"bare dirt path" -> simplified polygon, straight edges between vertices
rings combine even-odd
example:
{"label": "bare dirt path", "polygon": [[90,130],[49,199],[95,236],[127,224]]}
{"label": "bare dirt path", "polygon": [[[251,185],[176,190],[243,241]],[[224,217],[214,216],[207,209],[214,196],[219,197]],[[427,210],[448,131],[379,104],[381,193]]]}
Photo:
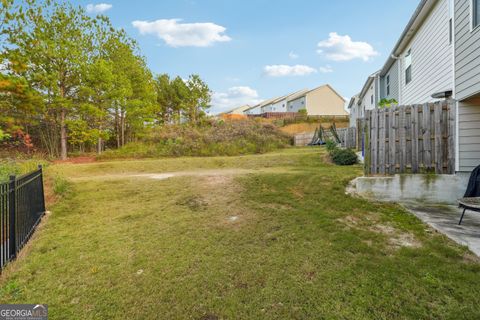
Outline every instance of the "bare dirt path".
{"label": "bare dirt path", "polygon": [[287,172],[288,170],[280,168],[247,169],[233,168],[226,169],[205,169],[197,170],[175,171],[169,172],[147,173],[142,174],[134,173],[108,174],[104,175],[86,176],[71,178],[72,181],[108,180],[111,180],[133,178],[152,179],[157,180],[163,180],[175,177],[195,176],[200,177],[226,177],[266,172],[264,173]]}

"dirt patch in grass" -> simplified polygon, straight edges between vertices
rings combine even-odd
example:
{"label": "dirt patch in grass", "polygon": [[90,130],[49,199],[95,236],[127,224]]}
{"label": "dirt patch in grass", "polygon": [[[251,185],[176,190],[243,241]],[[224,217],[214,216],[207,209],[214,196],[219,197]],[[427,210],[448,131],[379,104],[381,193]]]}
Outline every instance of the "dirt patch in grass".
{"label": "dirt patch in grass", "polygon": [[55,160],[54,163],[57,164],[65,163],[74,164],[78,164],[91,163],[96,161],[96,157],[94,156],[84,156],[80,157],[77,157],[71,158],[64,160]]}
{"label": "dirt patch in grass", "polygon": [[[373,214],[365,214],[362,216],[350,215],[337,219],[337,221],[347,226],[348,229],[368,230],[378,234],[382,234],[388,236],[388,245],[393,248],[409,247],[414,248],[418,248],[422,246],[421,242],[411,233],[402,231],[390,225],[380,223],[378,217]],[[370,246],[373,242],[370,240],[364,240],[363,242]]]}
{"label": "dirt patch in grass", "polygon": [[336,220],[348,226],[353,228],[358,226],[361,221],[361,220],[359,217],[351,215],[349,215],[342,218]]}
{"label": "dirt patch in grass", "polygon": [[381,233],[389,237],[389,246],[396,248],[405,247],[418,248],[422,246],[421,242],[411,233],[403,232],[389,225],[381,224],[375,224],[370,230],[377,233]]}
{"label": "dirt patch in grass", "polygon": [[200,195],[190,195],[183,197],[176,202],[176,204],[180,206],[184,206],[188,208],[192,211],[194,212],[198,212],[206,210],[208,206],[208,202]]}

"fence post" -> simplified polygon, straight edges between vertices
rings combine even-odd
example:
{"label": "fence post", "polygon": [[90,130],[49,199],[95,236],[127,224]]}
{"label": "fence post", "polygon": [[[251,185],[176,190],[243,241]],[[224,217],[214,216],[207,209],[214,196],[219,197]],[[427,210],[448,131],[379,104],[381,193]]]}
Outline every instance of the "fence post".
{"label": "fence post", "polygon": [[9,259],[15,259],[17,250],[16,245],[16,176],[11,174],[9,181]]}
{"label": "fence post", "polygon": [[42,215],[44,215],[46,211],[45,204],[44,188],[43,179],[43,169],[42,165],[38,165],[38,169],[40,173],[40,178],[39,176],[40,181],[40,185],[42,204],[41,208],[42,210]]}

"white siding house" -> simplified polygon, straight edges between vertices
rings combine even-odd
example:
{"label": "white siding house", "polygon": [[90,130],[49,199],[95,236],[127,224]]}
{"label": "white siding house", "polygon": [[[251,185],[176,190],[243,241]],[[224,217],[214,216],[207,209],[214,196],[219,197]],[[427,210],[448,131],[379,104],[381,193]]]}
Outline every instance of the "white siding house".
{"label": "white siding house", "polygon": [[436,1],[426,1],[431,4],[431,9],[426,15],[424,22],[419,26],[411,40],[402,44],[398,48],[400,52],[398,55],[401,65],[401,70],[403,74],[400,84],[400,104],[412,104],[422,102],[430,102],[435,100],[431,95],[439,92],[452,91],[453,87],[453,42],[450,41],[450,18],[451,20],[450,0],[440,0]]}
{"label": "white siding house", "polygon": [[360,113],[360,107],[358,103],[359,101],[359,95],[357,94],[351,98],[349,104],[348,103],[349,117],[349,126],[352,127],[356,127],[357,123],[357,119],[363,118],[362,117]]}
{"label": "white siding house", "polygon": [[455,88],[454,93],[455,97],[458,101],[458,127],[457,170],[466,172],[470,171],[480,164],[480,0],[455,0],[454,35],[455,33]]}
{"label": "white siding house", "polygon": [[261,114],[261,108],[260,104],[258,104],[244,111],[244,114],[249,115],[256,115]]}
{"label": "white siding house", "polygon": [[401,81],[401,71],[400,69],[401,65],[397,58],[391,65],[381,70],[380,75],[380,100],[384,99],[391,100],[393,99],[399,102],[399,84]]}
{"label": "white siding house", "polygon": [[287,102],[287,106],[288,112],[299,112],[299,110],[306,109],[306,105],[305,103],[306,99],[305,96],[300,96],[302,97],[296,98]]}
{"label": "white siding house", "polygon": [[268,107],[269,108],[265,107],[264,112],[286,112],[286,106],[287,102],[286,100],[287,96],[283,96],[273,101],[272,102]]}
{"label": "white siding house", "polygon": [[378,71],[368,77],[362,89],[362,90],[358,96],[358,102],[357,100],[358,107],[357,118],[363,118],[366,110],[371,110],[375,108],[380,100],[380,78],[379,76],[380,72]]}

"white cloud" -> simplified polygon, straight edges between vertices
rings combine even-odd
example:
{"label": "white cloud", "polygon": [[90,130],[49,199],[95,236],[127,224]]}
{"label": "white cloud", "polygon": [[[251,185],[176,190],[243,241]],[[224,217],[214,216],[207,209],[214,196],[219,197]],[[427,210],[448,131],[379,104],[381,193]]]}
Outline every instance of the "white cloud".
{"label": "white cloud", "polygon": [[86,7],[86,11],[89,13],[102,13],[107,11],[113,7],[113,5],[105,3],[101,3],[97,4],[88,4]]}
{"label": "white cloud", "polygon": [[299,55],[293,52],[290,52],[289,54],[289,58],[292,59],[298,59],[299,57]]}
{"label": "white cloud", "polygon": [[230,36],[225,35],[226,28],[222,26],[209,22],[205,23],[180,23],[182,19],[159,19],[161,20],[149,21],[133,21],[132,25],[139,30],[141,35],[152,34],[165,41],[168,46],[175,47],[191,46],[200,47],[206,47],[211,45],[216,42],[226,42],[231,40]]}
{"label": "white cloud", "polygon": [[325,65],[327,66],[320,67],[319,70],[322,73],[331,73],[333,72],[333,68],[329,65]]}
{"label": "white cloud", "polygon": [[313,73],[317,73],[317,70],[309,66],[305,65],[292,65],[294,66],[286,65],[268,65],[264,67],[264,73],[269,76],[275,77],[292,76],[301,76],[308,75]]}
{"label": "white cloud", "polygon": [[318,42],[318,48],[317,52],[325,55],[329,59],[335,61],[347,61],[355,59],[361,59],[364,61],[368,61],[379,54],[369,43],[365,42],[358,41],[358,42],[352,40],[350,36],[346,35],[345,36],[339,35],[335,32],[329,33],[329,39]]}
{"label": "white cloud", "polygon": [[214,92],[212,95],[212,113],[217,113],[226,111],[235,107],[241,106],[246,104],[253,105],[257,104],[261,101],[257,92],[257,91],[247,86],[237,86],[229,88],[226,92]]}

